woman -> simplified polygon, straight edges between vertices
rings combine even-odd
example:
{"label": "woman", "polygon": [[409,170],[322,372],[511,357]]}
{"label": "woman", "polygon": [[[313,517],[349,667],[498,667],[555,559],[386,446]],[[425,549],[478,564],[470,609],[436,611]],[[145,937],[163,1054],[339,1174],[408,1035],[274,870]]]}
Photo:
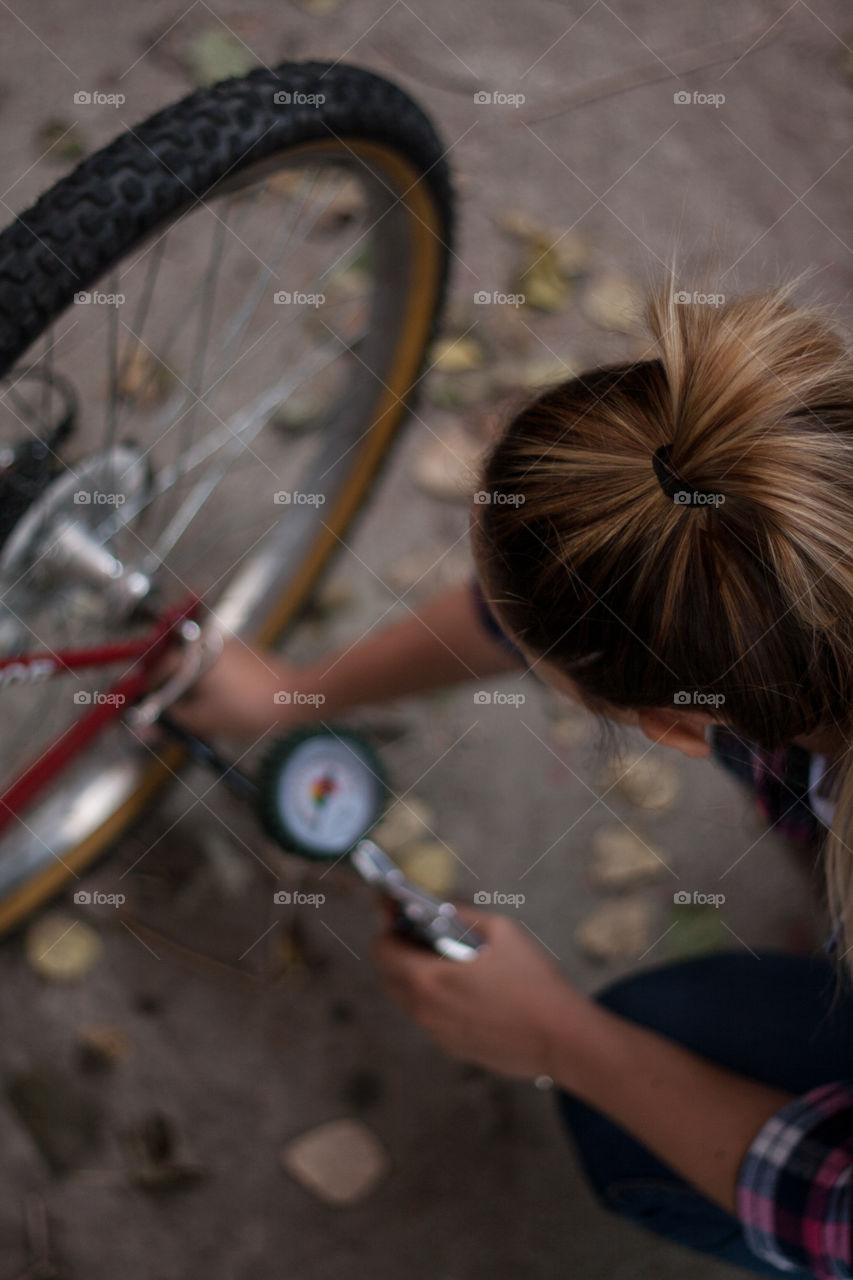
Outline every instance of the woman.
{"label": "woman", "polygon": [[[713,753],[754,784],[768,818],[802,842],[816,842],[830,826],[825,852],[839,958],[851,959],[843,928],[853,937],[853,761],[848,752],[853,689],[853,360],[828,320],[817,310],[797,310],[783,290],[715,307],[681,303],[670,290],[652,298],[648,313],[658,356],[632,365],[596,370],[544,393],[512,422],[486,461],[472,528],[479,587],[452,590],[411,618],[334,656],[299,669],[234,643],[183,704],[183,721],[196,729],[255,735],[299,709],[274,704],[274,690],[287,687],[322,695],[323,720],[353,704],[524,667],[604,716],[634,723],[650,738],[697,758]],[[491,945],[472,965],[452,965],[386,934],[375,947],[387,988],[442,1047],[453,1055],[517,1078],[550,1076],[591,1181],[607,1205],[675,1240],[762,1274],[852,1276],[850,1233],[853,1156],[853,1000],[824,958],[718,954],[643,972],[590,999],[572,988],[526,932],[506,918],[469,913]],[[684,705],[683,690],[717,697]]]}

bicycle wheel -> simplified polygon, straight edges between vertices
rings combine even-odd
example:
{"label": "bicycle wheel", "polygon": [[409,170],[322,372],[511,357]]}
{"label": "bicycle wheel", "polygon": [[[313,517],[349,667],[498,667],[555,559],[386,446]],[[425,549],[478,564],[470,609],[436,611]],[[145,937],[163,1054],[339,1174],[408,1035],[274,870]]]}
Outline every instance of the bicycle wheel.
{"label": "bicycle wheel", "polygon": [[[398,87],[358,67],[314,62],[261,70],[193,94],[126,133],[82,163],[0,236],[0,658],[34,650],[56,652],[141,634],[142,617],[173,606],[191,589],[227,632],[264,645],[282,636],[366,494],[411,402],[443,296],[451,233],[451,192],[443,148],[426,115]],[[183,756],[171,746],[155,758],[117,721],[59,772],[0,836],[0,932],[13,926],[103,852],[171,775]],[[0,799],[25,763],[60,739],[112,676],[98,671],[2,690]],[[122,583],[142,582],[141,595],[100,584],[91,566],[103,554],[122,567]]]}

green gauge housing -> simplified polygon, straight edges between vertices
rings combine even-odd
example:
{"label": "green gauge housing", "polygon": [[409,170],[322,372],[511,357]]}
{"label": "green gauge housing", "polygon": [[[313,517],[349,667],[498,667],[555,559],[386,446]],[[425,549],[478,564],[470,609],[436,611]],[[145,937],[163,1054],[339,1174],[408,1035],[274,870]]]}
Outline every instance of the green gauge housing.
{"label": "green gauge housing", "polygon": [[263,828],[286,851],[319,861],[336,859],[346,855],[377,822],[385,808],[388,790],[384,770],[374,749],[357,734],[333,728],[301,730],[276,741],[261,761],[257,776],[257,814]]}

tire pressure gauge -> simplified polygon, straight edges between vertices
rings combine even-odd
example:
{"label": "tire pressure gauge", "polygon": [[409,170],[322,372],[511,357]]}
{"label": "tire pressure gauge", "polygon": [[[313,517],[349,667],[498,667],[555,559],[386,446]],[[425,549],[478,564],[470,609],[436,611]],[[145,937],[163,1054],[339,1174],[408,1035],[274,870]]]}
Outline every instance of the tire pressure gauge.
{"label": "tire pressure gauge", "polygon": [[262,762],[258,777],[258,811],[264,828],[286,849],[316,860],[336,859],[350,852],[381,815],[387,792],[382,766],[372,749],[361,738],[344,731],[306,731],[278,740]]}
{"label": "tire pressure gauge", "polygon": [[264,830],[285,850],[313,860],[333,862],[346,857],[359,876],[395,904],[398,932],[454,961],[472,961],[485,944],[473,928],[465,924],[451,903],[438,900],[418,887],[372,840],[365,838],[380,818],[388,794],[383,769],[374,751],[362,738],[344,729],[303,730],[276,741],[263,759],[254,782],[224,760],[214,749],[161,713],[157,722],[181,740],[196,760],[214,769],[236,793],[251,800]]}

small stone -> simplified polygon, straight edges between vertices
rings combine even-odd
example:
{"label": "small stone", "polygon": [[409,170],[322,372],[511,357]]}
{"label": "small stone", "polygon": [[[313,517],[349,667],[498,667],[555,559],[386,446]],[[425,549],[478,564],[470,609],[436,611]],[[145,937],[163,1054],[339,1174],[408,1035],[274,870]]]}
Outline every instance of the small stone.
{"label": "small stone", "polygon": [[102,945],[99,935],[87,924],[58,912],[51,912],[35,921],[28,929],[24,941],[25,956],[32,968],[44,979],[59,982],[75,982],[85,976],[100,956]]}
{"label": "small stone", "polygon": [[642,898],[627,898],[616,901],[604,903],[583,920],[575,930],[575,943],[590,959],[601,962],[624,959],[635,959],[641,956],[651,944],[652,912],[648,903]]}
{"label": "small stone", "polygon": [[603,780],[603,785],[616,790],[637,806],[648,810],[665,811],[672,808],[679,789],[679,778],[675,769],[656,756],[636,753],[629,755],[616,757],[608,764]]}
{"label": "small stone", "polygon": [[132,1053],[132,1044],[128,1035],[120,1028],[110,1024],[96,1024],[80,1028],[77,1034],[78,1051],[81,1065],[84,1070],[98,1070],[112,1067],[129,1059]]}
{"label": "small stone", "polygon": [[340,1206],[356,1203],[370,1194],[388,1171],[390,1163],[386,1152],[370,1129],[358,1120],[346,1118],[328,1122],[302,1135],[286,1145],[281,1152],[282,1166],[295,1180],[323,1201]]}
{"label": "small stone", "polygon": [[433,820],[432,809],[422,800],[412,795],[403,800],[395,801],[377,825],[370,833],[370,838],[391,856],[395,856],[400,849],[420,838],[424,838],[430,833],[429,829]]}
{"label": "small stone", "polygon": [[628,828],[616,824],[600,827],[593,837],[593,855],[591,867],[591,877],[596,884],[609,889],[623,888],[660,876],[667,867],[653,846],[649,844]]}
{"label": "small stone", "polygon": [[455,881],[456,863],[452,853],[447,846],[436,840],[415,842],[397,851],[396,861],[406,876],[427,892],[443,898],[451,892]]}
{"label": "small stone", "polygon": [[605,275],[591,282],[585,292],[582,302],[582,308],[587,318],[603,329],[629,334],[637,334],[642,310],[642,299],[632,282],[623,277],[615,275]]}
{"label": "small stone", "polygon": [[457,429],[444,431],[442,438],[430,440],[415,460],[411,471],[412,479],[422,491],[440,499],[469,501],[479,480],[482,445]]}

